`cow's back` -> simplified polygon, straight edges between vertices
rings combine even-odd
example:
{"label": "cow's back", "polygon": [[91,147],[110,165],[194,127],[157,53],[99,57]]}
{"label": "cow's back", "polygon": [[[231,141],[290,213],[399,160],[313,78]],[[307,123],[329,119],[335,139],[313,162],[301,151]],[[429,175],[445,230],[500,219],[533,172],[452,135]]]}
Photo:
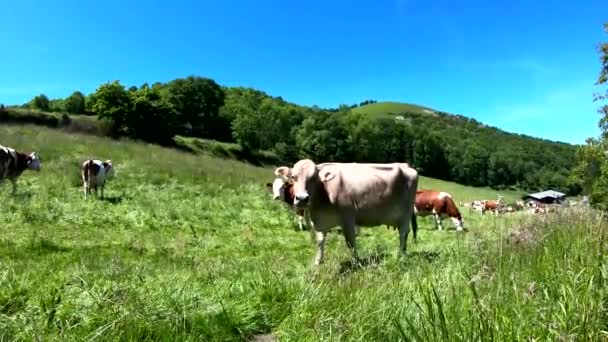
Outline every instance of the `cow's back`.
{"label": "cow's back", "polygon": [[16,166],[17,159],[16,152],[14,149],[0,145],[0,180],[8,177],[12,177],[16,171],[17,164]]}
{"label": "cow's back", "polygon": [[379,225],[387,223],[397,225],[403,220],[407,208],[413,204],[417,182],[417,172],[406,164],[395,163],[391,164],[335,163],[319,164],[319,174],[322,175],[326,172],[331,172],[335,177],[324,184],[330,206],[337,211],[354,211],[356,223],[363,226]]}

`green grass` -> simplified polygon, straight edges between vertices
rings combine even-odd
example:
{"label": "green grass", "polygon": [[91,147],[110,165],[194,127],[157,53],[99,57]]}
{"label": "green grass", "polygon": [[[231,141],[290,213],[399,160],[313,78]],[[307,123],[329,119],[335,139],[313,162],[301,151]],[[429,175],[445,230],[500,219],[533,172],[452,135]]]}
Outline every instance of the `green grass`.
{"label": "green grass", "polygon": [[[453,230],[434,232],[430,218],[419,220],[419,243],[408,243],[408,256],[397,259],[398,233],[383,227],[364,228],[356,241],[365,267],[352,267],[340,232],[329,234],[325,263],[314,273],[311,268],[315,247],[308,232],[296,232],[294,216],[279,202],[270,200],[264,184],[272,179],[272,167],[256,167],[236,161],[124,141],[115,141],[87,135],[69,135],[61,131],[31,126],[0,126],[0,143],[25,151],[35,150],[44,158],[41,173],[26,172],[19,180],[19,194],[11,197],[8,183],[0,187],[0,341],[163,340],[213,341],[246,340],[258,334],[272,333],[283,341],[384,340],[599,340],[607,338],[608,310],[605,222],[593,214],[564,214],[544,221],[521,215],[501,217],[463,213],[469,231],[460,235]],[[90,157],[113,159],[117,172],[106,186],[107,200],[84,199],[78,176],[78,163]],[[424,178],[420,186],[450,191],[458,201],[497,196],[493,190],[471,188]],[[509,243],[507,238],[513,230],[520,231],[520,244]]]}
{"label": "green grass", "polygon": [[362,106],[353,108],[352,111],[359,113],[365,113],[373,116],[377,116],[392,115],[404,113],[415,113],[431,115],[435,112],[435,110],[427,107],[411,104],[396,102],[385,101],[387,102],[380,102],[369,104]]}

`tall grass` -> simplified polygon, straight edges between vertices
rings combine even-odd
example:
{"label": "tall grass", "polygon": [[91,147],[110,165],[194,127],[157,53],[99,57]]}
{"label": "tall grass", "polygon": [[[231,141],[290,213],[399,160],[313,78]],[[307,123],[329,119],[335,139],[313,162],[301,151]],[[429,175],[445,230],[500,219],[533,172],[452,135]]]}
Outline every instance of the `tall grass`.
{"label": "tall grass", "polygon": [[[419,243],[408,242],[408,256],[397,259],[398,233],[383,227],[363,228],[357,240],[364,267],[353,267],[341,235],[330,233],[326,249],[326,263],[315,271],[311,268],[315,247],[308,232],[296,232],[294,216],[280,202],[270,200],[264,184],[273,178],[272,168],[256,167],[234,161],[172,150],[155,146],[66,133],[38,127],[0,126],[0,143],[25,151],[36,150],[44,159],[41,173],[26,172],[19,180],[18,195],[10,196],[10,186],[0,186],[0,341],[63,340],[131,340],[232,341],[247,340],[261,334],[272,334],[286,341],[351,340],[464,340],[561,339],[601,340],[606,327],[606,245],[604,220],[592,214],[561,214],[550,220],[533,219],[520,215],[501,217],[463,213],[469,231],[461,235],[453,230],[434,232],[432,220],[420,218]],[[84,199],[78,177],[79,162],[91,157],[112,159],[116,166],[116,176],[107,183],[105,200]],[[487,197],[490,193],[424,178],[420,185],[443,189],[449,186],[455,197]]]}

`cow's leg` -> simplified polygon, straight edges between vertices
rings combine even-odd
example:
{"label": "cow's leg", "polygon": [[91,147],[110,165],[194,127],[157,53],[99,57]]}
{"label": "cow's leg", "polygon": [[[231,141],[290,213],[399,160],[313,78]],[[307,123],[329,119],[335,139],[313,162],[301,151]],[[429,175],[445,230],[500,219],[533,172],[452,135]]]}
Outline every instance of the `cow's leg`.
{"label": "cow's leg", "polygon": [[407,218],[404,218],[399,226],[399,230],[400,244],[399,251],[401,255],[404,255],[406,252],[407,236],[408,238],[409,230],[410,218],[406,217]]}
{"label": "cow's leg", "polygon": [[437,213],[435,209],[434,208],[432,212],[435,223],[435,229],[440,231],[444,229],[443,228],[441,224],[440,216]]}
{"label": "cow's leg", "polygon": [[101,184],[100,189],[101,194],[101,198],[104,198],[104,192],[105,184]]}
{"label": "cow's leg", "polygon": [[83,188],[84,196],[85,200],[87,197],[87,193],[88,195],[89,189],[90,187],[88,182],[87,181],[83,181]]}
{"label": "cow's leg", "polygon": [[352,258],[354,261],[358,261],[358,257],[356,249],[356,243],[357,229],[354,218],[354,215],[350,215],[346,214],[342,219],[342,231],[345,238],[346,245],[350,249]]}
{"label": "cow's leg", "polygon": [[413,233],[413,240],[416,244],[417,240],[417,215],[413,214],[411,218],[412,229]]}
{"label": "cow's leg", "polygon": [[17,191],[17,187],[16,180],[15,178],[10,178],[10,180],[12,184],[12,195],[15,195]]}
{"label": "cow's leg", "polygon": [[317,246],[317,252],[315,257],[314,264],[318,266],[319,265],[323,262],[324,256],[324,250],[327,233],[326,231],[315,231],[315,234]]}

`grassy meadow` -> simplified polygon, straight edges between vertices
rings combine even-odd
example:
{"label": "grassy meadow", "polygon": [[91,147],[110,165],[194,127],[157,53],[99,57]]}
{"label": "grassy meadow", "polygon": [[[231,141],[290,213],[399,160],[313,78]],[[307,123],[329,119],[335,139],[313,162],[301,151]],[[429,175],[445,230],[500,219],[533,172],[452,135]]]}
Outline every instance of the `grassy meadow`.
{"label": "grassy meadow", "polygon": [[[448,219],[443,222],[448,231],[434,231],[431,218],[419,218],[418,244],[408,240],[408,255],[397,258],[398,233],[385,227],[363,228],[357,242],[363,266],[354,267],[338,229],[328,236],[325,263],[315,273],[312,263],[316,247],[309,232],[298,232],[294,216],[279,201],[272,201],[264,185],[273,179],[272,166],[259,167],[202,153],[190,153],[139,143],[74,134],[33,126],[0,126],[0,143],[25,152],[36,150],[43,160],[41,173],[26,171],[19,180],[18,195],[11,196],[9,182],[0,186],[0,341],[93,341],[100,340],[241,341],[275,337],[282,341],[333,341],[572,340],[599,341],[608,339],[608,271],[605,218],[593,212],[561,212],[538,218],[519,213],[500,217],[463,212],[468,232],[456,233]],[[83,198],[78,165],[87,158],[113,159],[116,173],[106,184],[106,199]],[[513,202],[520,193],[472,188],[422,177],[418,187],[449,191],[457,202],[496,197],[498,193]]]}

